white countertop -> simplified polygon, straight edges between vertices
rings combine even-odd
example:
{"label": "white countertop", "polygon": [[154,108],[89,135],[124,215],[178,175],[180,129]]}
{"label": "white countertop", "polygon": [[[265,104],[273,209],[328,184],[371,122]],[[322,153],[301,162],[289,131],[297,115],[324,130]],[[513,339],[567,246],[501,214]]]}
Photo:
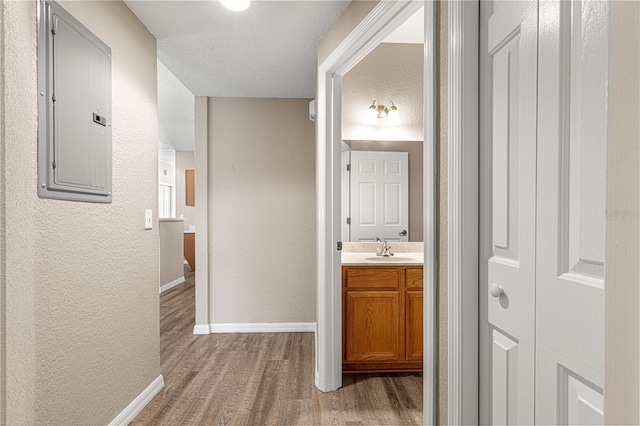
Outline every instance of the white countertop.
{"label": "white countertop", "polygon": [[383,256],[378,256],[374,253],[365,253],[343,252],[341,256],[342,265],[349,266],[372,266],[389,265],[400,266],[423,265],[424,261],[424,253],[395,253],[394,256],[387,257]]}
{"label": "white countertop", "polygon": [[193,234],[195,233],[195,229],[187,229],[189,230],[184,230],[184,233],[187,234]]}
{"label": "white countertop", "polygon": [[184,220],[185,219],[179,218],[158,218],[159,222],[183,222]]}

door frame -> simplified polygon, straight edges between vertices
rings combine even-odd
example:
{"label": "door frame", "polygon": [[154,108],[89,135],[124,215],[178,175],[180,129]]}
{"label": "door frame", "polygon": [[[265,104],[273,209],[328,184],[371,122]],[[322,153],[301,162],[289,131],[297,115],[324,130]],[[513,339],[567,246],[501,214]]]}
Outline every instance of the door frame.
{"label": "door frame", "polygon": [[448,379],[448,424],[478,424],[480,420],[479,365],[479,333],[482,328],[479,314],[480,294],[487,294],[480,289],[479,262],[479,195],[480,191],[479,160],[480,149],[479,126],[479,35],[479,1],[449,0],[448,5],[448,172]]}
{"label": "door frame", "polygon": [[387,36],[423,5],[425,12],[424,88],[424,176],[430,179],[424,186],[424,372],[424,424],[436,424],[436,341],[437,337],[436,316],[436,276],[437,271],[436,244],[436,159],[437,140],[436,123],[436,45],[435,2],[419,0],[404,2],[382,0],[376,6],[318,68],[318,95],[316,176],[317,194],[317,268],[318,309],[317,314],[315,384],[321,391],[330,392],[342,386],[342,328],[341,265],[340,252],[336,247],[341,237],[341,112],[342,76],[365,57]]}

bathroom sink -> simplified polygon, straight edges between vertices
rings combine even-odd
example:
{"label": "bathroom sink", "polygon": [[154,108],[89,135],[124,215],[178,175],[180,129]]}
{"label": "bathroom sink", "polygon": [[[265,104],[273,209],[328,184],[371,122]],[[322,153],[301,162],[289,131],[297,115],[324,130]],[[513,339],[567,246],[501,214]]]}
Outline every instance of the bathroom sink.
{"label": "bathroom sink", "polygon": [[374,256],[376,257],[371,257],[365,258],[365,260],[372,261],[387,261],[391,262],[393,261],[400,262],[404,262],[408,261],[415,262],[417,261],[417,259],[408,257],[393,256],[389,257],[383,256]]}

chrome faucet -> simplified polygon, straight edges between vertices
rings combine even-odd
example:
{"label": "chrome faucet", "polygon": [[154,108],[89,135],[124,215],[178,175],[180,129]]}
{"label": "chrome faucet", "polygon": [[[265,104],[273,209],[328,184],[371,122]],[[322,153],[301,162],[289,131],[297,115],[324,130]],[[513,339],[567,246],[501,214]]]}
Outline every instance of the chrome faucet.
{"label": "chrome faucet", "polygon": [[381,249],[379,246],[379,250],[376,251],[376,255],[379,256],[383,256],[387,257],[395,255],[391,252],[391,248],[387,241],[383,241],[378,237],[376,237],[376,242],[378,242],[383,243]]}

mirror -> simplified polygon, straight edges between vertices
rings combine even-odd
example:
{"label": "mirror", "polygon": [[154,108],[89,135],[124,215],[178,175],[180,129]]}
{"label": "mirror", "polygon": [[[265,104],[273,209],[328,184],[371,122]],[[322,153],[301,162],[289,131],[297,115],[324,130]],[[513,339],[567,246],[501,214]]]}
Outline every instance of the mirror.
{"label": "mirror", "polygon": [[375,48],[342,78],[342,241],[369,242],[379,239],[384,241],[423,242],[423,57],[423,9],[417,13]]}

